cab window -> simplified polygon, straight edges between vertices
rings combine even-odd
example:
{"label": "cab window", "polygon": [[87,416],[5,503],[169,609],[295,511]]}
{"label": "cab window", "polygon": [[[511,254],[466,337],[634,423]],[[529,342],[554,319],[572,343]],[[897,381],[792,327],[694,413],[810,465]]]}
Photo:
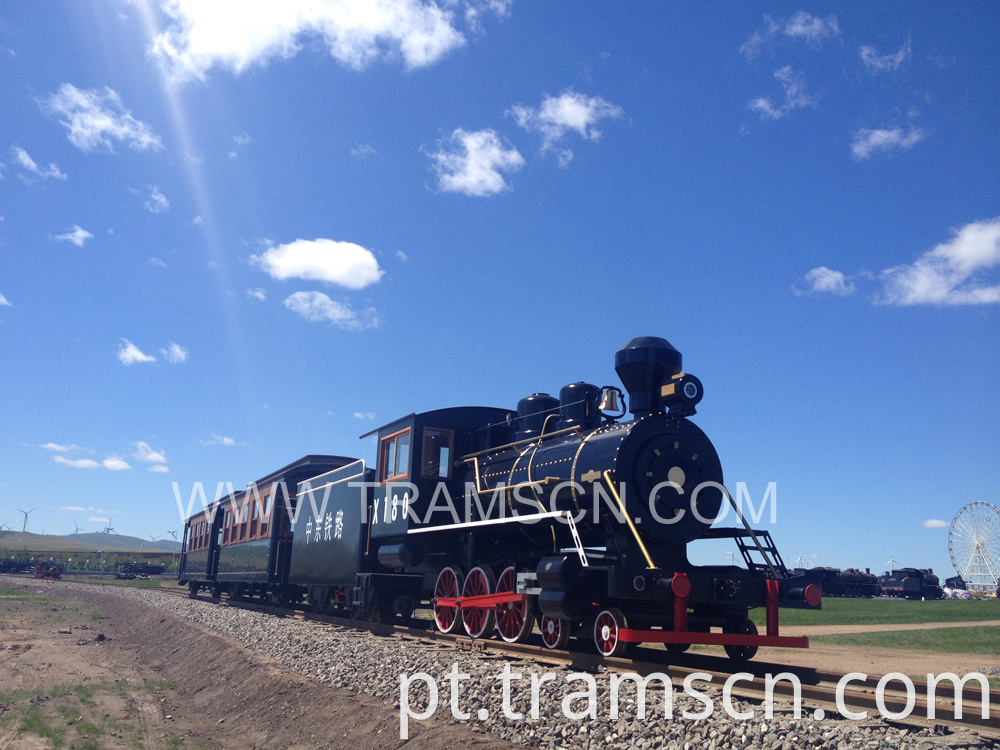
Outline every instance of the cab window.
{"label": "cab window", "polygon": [[379,477],[382,482],[405,477],[409,466],[410,428],[404,430],[382,438],[380,445],[379,462]]}
{"label": "cab window", "polygon": [[425,478],[439,478],[446,479],[450,478],[452,447],[454,434],[452,430],[436,428],[425,428],[421,448],[421,476]]}

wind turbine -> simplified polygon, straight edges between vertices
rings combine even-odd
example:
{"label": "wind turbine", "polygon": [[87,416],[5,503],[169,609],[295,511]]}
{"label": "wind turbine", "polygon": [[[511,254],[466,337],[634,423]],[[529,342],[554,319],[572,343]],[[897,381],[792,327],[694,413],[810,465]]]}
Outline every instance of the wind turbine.
{"label": "wind turbine", "polygon": [[890,559],[889,559],[886,564],[889,565],[889,572],[890,572],[895,569],[895,567],[896,561],[890,555]]}
{"label": "wind turbine", "polygon": [[[178,531],[174,530],[168,530],[168,534],[172,536],[176,543],[176,539]],[[171,565],[173,565],[175,557],[175,550],[171,548],[172,558]]]}
{"label": "wind turbine", "polygon": [[24,514],[24,521],[23,525],[22,532],[26,532],[26,527],[28,516],[33,511],[38,508],[33,508],[27,512],[21,509],[17,509]]}

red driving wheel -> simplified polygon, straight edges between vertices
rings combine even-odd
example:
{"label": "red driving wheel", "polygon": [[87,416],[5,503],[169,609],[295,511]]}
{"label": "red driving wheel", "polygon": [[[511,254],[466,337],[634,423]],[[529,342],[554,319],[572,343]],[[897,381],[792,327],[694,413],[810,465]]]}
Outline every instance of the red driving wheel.
{"label": "red driving wheel", "polygon": [[462,619],[462,612],[456,608],[439,605],[435,602],[437,598],[455,598],[459,597],[463,581],[461,570],[457,566],[445,567],[440,573],[435,584],[434,595],[435,600],[433,606],[435,622],[439,631],[443,633],[451,633],[456,630]]}
{"label": "red driving wheel", "polygon": [[[524,643],[530,635],[532,629],[531,602],[527,599],[519,601],[501,603],[497,605],[495,614],[497,630],[501,638],[507,643]],[[496,593],[514,593],[516,589],[516,569],[512,566],[506,568],[502,573],[496,584]]]}
{"label": "red driving wheel", "polygon": [[[467,607],[463,606],[463,623],[466,631],[472,638],[477,638],[488,632],[494,625],[494,607]],[[466,576],[462,591],[462,597],[482,596],[493,593],[495,586],[494,576],[488,567],[482,566],[473,568]]]}

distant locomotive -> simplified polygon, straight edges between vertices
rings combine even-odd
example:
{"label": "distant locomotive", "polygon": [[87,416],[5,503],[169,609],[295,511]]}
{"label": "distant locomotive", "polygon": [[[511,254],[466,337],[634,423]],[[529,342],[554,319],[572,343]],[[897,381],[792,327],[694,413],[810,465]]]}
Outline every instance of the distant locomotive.
{"label": "distant locomotive", "polygon": [[[681,354],[663,338],[634,338],[615,355],[615,368],[627,391],[632,419],[625,420],[618,388],[575,383],[562,388],[558,399],[539,392],[521,400],[516,411],[483,407],[457,407],[410,415],[378,428],[378,461],[373,471],[362,460],[333,456],[308,456],[193,515],[187,523],[179,580],[195,593],[202,588],[235,598],[258,598],[280,604],[305,603],[315,611],[345,613],[357,618],[410,617],[416,608],[429,607],[439,630],[486,638],[495,631],[506,642],[522,642],[531,637],[536,623],[546,648],[564,648],[571,636],[591,640],[604,656],[620,655],[631,644],[656,641],[681,652],[694,643],[723,645],[732,659],[750,659],[760,646],[806,647],[807,639],[778,635],[778,607],[820,608],[820,586],[787,571],[767,531],[711,527],[728,497],[718,456],[709,438],[689,419],[703,395],[700,380],[681,371]],[[687,558],[687,544],[708,538],[733,538],[747,566],[695,566]],[[767,632],[759,636],[747,610],[765,607]]]}
{"label": "distant locomotive", "polygon": [[943,594],[938,576],[930,569],[903,568],[890,571],[883,574],[879,579],[883,595],[908,599],[941,599]]}
{"label": "distant locomotive", "polygon": [[880,596],[882,592],[878,577],[868,571],[863,571],[853,568],[843,570],[832,567],[816,567],[812,568],[793,568],[793,573],[819,586],[824,597],[872,598]]}

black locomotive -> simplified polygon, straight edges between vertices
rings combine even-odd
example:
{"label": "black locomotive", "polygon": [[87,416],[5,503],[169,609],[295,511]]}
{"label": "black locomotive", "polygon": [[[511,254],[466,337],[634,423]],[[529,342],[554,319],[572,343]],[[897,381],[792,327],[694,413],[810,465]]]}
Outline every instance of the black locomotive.
{"label": "black locomotive", "polygon": [[[330,456],[309,456],[210,506],[187,522],[179,582],[236,598],[257,597],[277,603],[306,603],[315,611],[347,613],[356,618],[410,617],[416,608],[431,608],[437,628],[483,638],[495,633],[508,642],[527,641],[537,623],[545,647],[563,648],[571,636],[592,640],[602,655],[620,655],[631,643],[660,642],[679,652],[694,643],[723,645],[731,658],[748,659],[762,646],[806,647],[807,639],[778,636],[778,607],[820,608],[820,587],[787,571],[768,533],[749,528],[711,528],[728,497],[718,456],[710,440],[690,419],[703,395],[700,380],[681,371],[681,354],[663,338],[637,337],[616,353],[615,368],[628,394],[629,420],[618,403],[620,389],[575,382],[563,388],[558,399],[539,392],[520,401],[517,410],[463,406],[410,415],[377,429],[378,455],[374,471],[361,460]],[[746,566],[695,566],[687,558],[687,544],[704,538],[733,538]],[[747,610],[765,607],[767,632],[759,636]]]}
{"label": "black locomotive", "polygon": [[926,600],[942,598],[943,593],[938,576],[930,569],[903,568],[885,572],[879,579],[882,592],[884,596]]}
{"label": "black locomotive", "polygon": [[792,572],[801,577],[820,586],[823,597],[871,598],[880,596],[883,592],[878,578],[867,569],[864,571],[854,568],[843,570],[832,567],[815,567],[813,568],[794,568]]}

